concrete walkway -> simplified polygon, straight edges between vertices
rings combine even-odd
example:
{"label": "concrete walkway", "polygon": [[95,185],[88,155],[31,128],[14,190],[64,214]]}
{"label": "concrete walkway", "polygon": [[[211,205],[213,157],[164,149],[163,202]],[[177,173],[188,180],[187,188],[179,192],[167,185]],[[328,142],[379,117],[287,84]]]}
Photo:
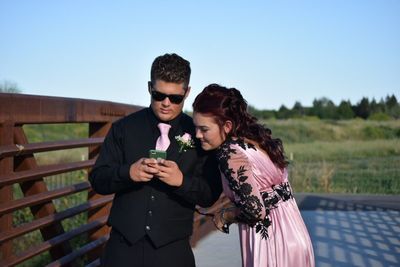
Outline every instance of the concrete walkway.
{"label": "concrete walkway", "polygon": [[[400,196],[355,195],[301,194],[295,194],[296,200],[301,210],[302,215],[312,239],[317,267],[341,267],[354,266],[373,267],[400,266]],[[241,261],[237,227],[232,224],[229,236],[217,231],[202,239],[194,249],[197,267],[241,267]]]}

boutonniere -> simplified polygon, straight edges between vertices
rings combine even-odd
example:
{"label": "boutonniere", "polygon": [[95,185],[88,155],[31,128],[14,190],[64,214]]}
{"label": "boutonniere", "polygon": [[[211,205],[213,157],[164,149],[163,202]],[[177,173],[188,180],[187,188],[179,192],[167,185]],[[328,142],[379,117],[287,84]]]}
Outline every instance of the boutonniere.
{"label": "boutonniere", "polygon": [[192,138],[190,134],[186,133],[185,133],[181,136],[175,136],[175,140],[176,138],[178,145],[179,143],[180,150],[179,148],[179,153],[186,152],[187,150],[188,149],[195,148],[193,139]]}

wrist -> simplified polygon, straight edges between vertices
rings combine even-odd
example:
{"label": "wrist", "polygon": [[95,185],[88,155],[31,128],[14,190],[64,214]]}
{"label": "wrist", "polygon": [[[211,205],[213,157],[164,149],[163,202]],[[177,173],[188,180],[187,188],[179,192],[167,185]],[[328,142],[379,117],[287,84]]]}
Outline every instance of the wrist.
{"label": "wrist", "polygon": [[226,209],[222,208],[224,209],[221,209],[221,220],[223,224],[226,224],[227,223],[227,219],[225,217],[225,213]]}
{"label": "wrist", "polygon": [[180,170],[180,181],[178,185],[177,186],[177,187],[181,187],[183,184],[184,177],[182,172]]}
{"label": "wrist", "polygon": [[229,227],[231,223],[231,221],[225,216],[225,212],[228,210],[224,208],[222,210],[221,208],[220,215],[220,221],[222,224],[221,232],[222,230],[225,233],[229,233]]}
{"label": "wrist", "polygon": [[131,166],[130,164],[129,171],[129,178],[133,181],[135,182],[134,173],[135,171],[133,163]]}
{"label": "wrist", "polygon": [[229,213],[229,209],[223,208],[221,211],[221,221],[225,224],[230,224],[231,220],[230,221],[230,217],[228,213]]}
{"label": "wrist", "polygon": [[238,208],[234,207],[230,207],[226,208],[223,208],[221,211],[221,216],[224,221],[228,223],[231,223],[236,222]]}

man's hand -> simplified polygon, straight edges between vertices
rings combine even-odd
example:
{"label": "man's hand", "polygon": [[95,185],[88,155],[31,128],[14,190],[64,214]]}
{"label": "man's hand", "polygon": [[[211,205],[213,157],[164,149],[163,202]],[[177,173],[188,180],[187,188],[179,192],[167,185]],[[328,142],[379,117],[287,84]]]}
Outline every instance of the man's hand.
{"label": "man's hand", "polygon": [[166,160],[161,160],[158,165],[158,172],[156,175],[161,181],[169,185],[178,187],[182,185],[183,181],[183,175],[178,166],[174,161]]}
{"label": "man's hand", "polygon": [[153,179],[154,175],[158,173],[159,171],[157,165],[157,160],[148,158],[141,158],[130,166],[130,178],[135,182],[147,182]]}

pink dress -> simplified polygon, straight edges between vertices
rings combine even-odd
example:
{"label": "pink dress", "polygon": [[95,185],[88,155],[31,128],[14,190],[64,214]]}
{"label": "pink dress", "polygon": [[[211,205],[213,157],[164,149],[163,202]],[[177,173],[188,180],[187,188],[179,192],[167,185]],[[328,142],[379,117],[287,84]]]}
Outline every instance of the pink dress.
{"label": "pink dress", "polygon": [[268,266],[283,267],[305,267],[314,266],[314,255],[310,237],[292,193],[288,178],[287,170],[278,169],[266,154],[252,145],[240,140],[227,140],[219,149],[217,155],[219,161],[223,187],[225,195],[241,209],[241,213],[239,217],[239,228],[242,258],[242,266],[247,267],[264,267]]}

